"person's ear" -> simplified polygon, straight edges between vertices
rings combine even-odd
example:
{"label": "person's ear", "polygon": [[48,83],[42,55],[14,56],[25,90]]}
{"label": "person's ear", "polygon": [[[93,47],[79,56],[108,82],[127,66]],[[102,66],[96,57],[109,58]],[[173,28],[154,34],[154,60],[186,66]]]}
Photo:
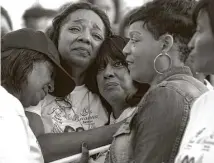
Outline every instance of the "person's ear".
{"label": "person's ear", "polygon": [[158,39],[161,41],[162,45],[161,49],[162,47],[162,51],[166,52],[170,51],[170,50],[172,47],[174,43],[174,40],[172,36],[173,35],[167,34],[163,35]]}

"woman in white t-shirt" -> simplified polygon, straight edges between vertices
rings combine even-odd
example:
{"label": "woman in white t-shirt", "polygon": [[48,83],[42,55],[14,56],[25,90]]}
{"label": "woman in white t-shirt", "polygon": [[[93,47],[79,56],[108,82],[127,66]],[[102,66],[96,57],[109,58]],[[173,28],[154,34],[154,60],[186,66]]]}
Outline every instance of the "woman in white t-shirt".
{"label": "woman in white t-shirt", "polygon": [[48,34],[51,39],[55,44],[60,54],[61,64],[72,77],[76,85],[74,90],[71,83],[65,81],[63,77],[61,77],[61,73],[56,72],[55,86],[54,93],[47,95],[37,106],[27,108],[27,115],[30,121],[30,125],[40,144],[42,149],[44,158],[47,162],[73,155],[81,152],[81,145],[84,141],[88,146],[91,149],[110,144],[112,140],[112,136],[116,131],[120,124],[103,127],[108,121],[108,114],[99,97],[94,91],[93,81],[91,75],[92,73],[90,67],[94,63],[98,50],[105,38],[111,35],[110,24],[109,20],[106,14],[98,8],[88,3],[75,3],[67,7],[54,19],[52,27]]}
{"label": "woman in white t-shirt", "polygon": [[[179,152],[176,158],[175,163],[214,163],[214,90],[210,90],[198,98],[192,107],[189,122],[188,124],[180,146]],[[214,74],[214,20],[214,15],[213,11],[214,7],[214,0],[200,0],[195,9],[193,18],[195,23],[197,24],[197,29],[195,34],[189,44],[189,47],[193,49],[190,55],[193,66],[196,72],[208,74]]]}

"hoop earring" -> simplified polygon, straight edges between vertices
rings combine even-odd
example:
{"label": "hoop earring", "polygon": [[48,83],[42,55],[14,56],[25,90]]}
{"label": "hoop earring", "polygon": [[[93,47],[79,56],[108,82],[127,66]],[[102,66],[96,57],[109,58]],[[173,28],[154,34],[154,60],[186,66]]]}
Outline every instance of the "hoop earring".
{"label": "hoop earring", "polygon": [[[168,58],[170,62],[170,64],[168,69],[171,68],[172,64],[172,60],[170,56],[169,57],[168,53],[164,52],[163,54],[163,52],[161,53],[155,57],[154,62],[154,70],[157,72],[155,73],[162,74],[164,73],[162,72],[158,70],[157,70],[156,66],[156,62],[159,57],[164,56],[168,57]],[[164,71],[165,71],[165,70],[164,69]]]}

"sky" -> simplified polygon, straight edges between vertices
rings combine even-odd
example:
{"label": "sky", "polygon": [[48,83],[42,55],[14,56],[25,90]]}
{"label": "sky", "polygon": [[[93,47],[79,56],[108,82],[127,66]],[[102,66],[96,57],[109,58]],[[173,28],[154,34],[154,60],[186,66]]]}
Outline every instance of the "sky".
{"label": "sky", "polygon": [[[4,7],[8,12],[12,20],[13,24],[14,30],[19,29],[23,27],[23,23],[22,16],[25,10],[30,7],[39,3],[45,8],[53,9],[57,9],[63,4],[70,1],[78,1],[76,0],[1,0],[0,5]],[[127,6],[132,7],[138,6],[142,4],[142,1],[146,1],[144,0],[124,0]]]}

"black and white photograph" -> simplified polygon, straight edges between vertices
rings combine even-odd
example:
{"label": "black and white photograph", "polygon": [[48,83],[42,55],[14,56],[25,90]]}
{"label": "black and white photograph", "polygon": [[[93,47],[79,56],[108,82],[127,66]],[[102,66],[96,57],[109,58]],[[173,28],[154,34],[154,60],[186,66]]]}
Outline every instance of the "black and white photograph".
{"label": "black and white photograph", "polygon": [[0,22],[1,28],[0,95],[0,163],[214,163],[214,0],[52,0],[1,0],[1,18]]}

